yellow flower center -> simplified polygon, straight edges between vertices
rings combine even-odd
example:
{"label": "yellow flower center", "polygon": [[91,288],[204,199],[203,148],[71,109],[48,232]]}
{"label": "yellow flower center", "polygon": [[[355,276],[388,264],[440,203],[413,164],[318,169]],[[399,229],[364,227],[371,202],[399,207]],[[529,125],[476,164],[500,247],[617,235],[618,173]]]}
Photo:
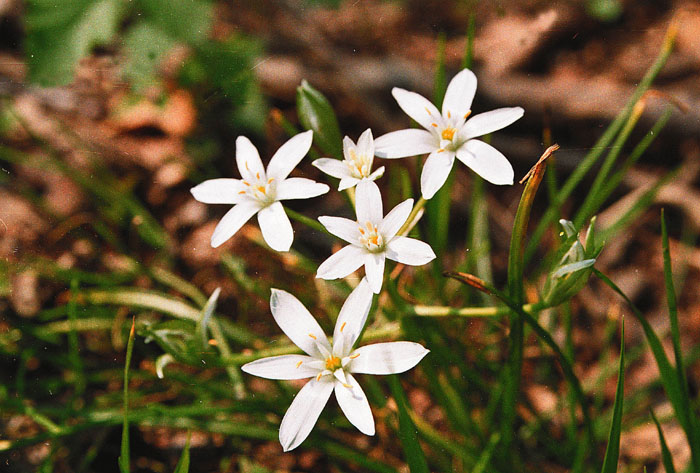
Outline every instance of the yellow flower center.
{"label": "yellow flower center", "polygon": [[452,140],[456,131],[454,128],[445,128],[442,132],[440,137],[444,140]]}
{"label": "yellow flower center", "polygon": [[373,252],[381,251],[384,246],[383,238],[379,232],[377,226],[370,222],[366,222],[365,226],[359,226],[360,238],[360,242],[369,250]]}
{"label": "yellow flower center", "polygon": [[255,199],[265,203],[274,200],[274,185],[273,187],[274,178],[270,178],[266,180],[261,179],[260,173],[256,173],[255,179],[245,180],[241,180],[246,188],[238,193],[243,194],[247,194]]}
{"label": "yellow flower center", "polygon": [[330,371],[334,371],[338,369],[342,368],[342,366],[341,359],[335,356],[332,356],[325,360],[325,368]]}

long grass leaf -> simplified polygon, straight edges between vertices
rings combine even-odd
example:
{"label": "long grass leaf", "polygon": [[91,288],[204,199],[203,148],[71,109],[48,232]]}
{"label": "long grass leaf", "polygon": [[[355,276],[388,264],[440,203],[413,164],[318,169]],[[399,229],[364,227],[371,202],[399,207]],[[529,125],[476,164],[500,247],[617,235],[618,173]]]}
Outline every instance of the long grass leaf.
{"label": "long grass leaf", "polygon": [[412,420],[408,411],[408,402],[404,390],[400,383],[399,379],[395,374],[388,377],[389,386],[398,408],[399,426],[399,436],[406,461],[410,469],[411,473],[430,473],[425,455],[419,442],[416,432],[416,428]]}
{"label": "long grass leaf", "polygon": [[660,424],[656,416],[651,409],[650,413],[653,420],[656,426],[658,432],[661,449],[662,462],[664,466],[666,473],[676,473],[676,471],[673,463],[673,459],[667,444]]}
{"label": "long grass leaf", "polygon": [[130,473],[130,455],[129,432],[129,419],[128,415],[129,401],[129,368],[133,352],[135,333],[135,320],[134,318],[129,335],[127,346],[124,370],[123,391],[123,416],[122,433],[120,453],[118,460],[119,468],[121,473]]}
{"label": "long grass leaf", "polygon": [[192,433],[188,432],[187,440],[180,458],[173,473],[189,473],[190,457],[190,446],[191,434]]}
{"label": "long grass leaf", "polygon": [[624,397],[624,369],[625,365],[624,336],[624,320],[623,318],[621,332],[621,342],[618,379],[613,410],[613,415],[608,438],[608,442],[602,468],[601,473],[616,473],[619,459],[620,439]]}
{"label": "long grass leaf", "polygon": [[653,64],[649,68],[623,109],[616,117],[560,189],[556,200],[551,203],[532,234],[524,254],[525,262],[530,261],[538,247],[540,241],[548,227],[558,216],[559,209],[564,202],[573,192],[613,140],[629,117],[635,105],[649,88],[667,61],[673,49],[677,32],[677,28],[673,24],[667,31],[661,50]]}

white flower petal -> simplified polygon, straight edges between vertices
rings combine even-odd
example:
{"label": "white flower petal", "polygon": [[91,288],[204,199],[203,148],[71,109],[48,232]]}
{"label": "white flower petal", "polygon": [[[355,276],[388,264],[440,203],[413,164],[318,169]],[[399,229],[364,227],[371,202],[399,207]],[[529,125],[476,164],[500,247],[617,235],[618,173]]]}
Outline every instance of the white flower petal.
{"label": "white flower petal", "polygon": [[378,226],[378,229],[385,241],[391,240],[406,221],[411,212],[413,205],[413,199],[407,199],[407,200],[399,204],[389,212]]}
{"label": "white flower petal", "polygon": [[414,266],[418,266],[426,264],[431,261],[436,257],[431,247],[426,243],[416,239],[404,237],[396,237],[387,244],[386,257],[394,261],[405,264]]}
{"label": "white flower petal", "polygon": [[381,194],[377,185],[372,181],[364,179],[356,186],[356,213],[359,223],[363,225],[367,222],[377,225],[383,220],[383,207]]}
{"label": "white flower petal", "polygon": [[286,355],[276,356],[259,359],[241,366],[241,370],[249,374],[268,379],[287,380],[301,379],[314,377],[318,375],[319,369],[309,365],[310,363],[317,362],[316,358],[304,355],[298,355]]}
{"label": "white flower petal", "polygon": [[442,113],[443,117],[448,118],[448,111],[452,118],[464,117],[470,110],[477,87],[477,79],[473,72],[468,69],[462,69],[450,82],[447,88],[443,102],[442,109]]}
{"label": "white flower petal", "polygon": [[197,201],[209,204],[236,204],[246,199],[245,196],[240,192],[244,192],[245,187],[240,180],[228,178],[220,178],[207,180],[189,190]]}
{"label": "white flower petal", "polygon": [[276,200],[306,199],[315,197],[327,193],[330,189],[326,184],[318,183],[310,179],[304,178],[298,178],[288,178],[278,183],[275,196]]}
{"label": "white flower petal", "polygon": [[342,191],[350,188],[354,186],[361,181],[360,180],[360,179],[353,177],[345,177],[340,180],[339,184],[338,191]]}
{"label": "white flower petal", "polygon": [[383,176],[383,175],[385,171],[385,167],[381,166],[373,172],[366,178],[373,181]]}
{"label": "white flower petal", "polygon": [[236,140],[236,158],[237,166],[242,177],[247,180],[254,178],[258,172],[263,179],[265,176],[265,171],[257,149],[247,137],[243,136],[239,136]]}
{"label": "white flower petal", "polygon": [[352,273],[364,264],[364,257],[366,250],[357,246],[351,245],[347,245],[332,255],[319,266],[316,277],[328,280],[344,277]]}
{"label": "white flower petal", "polygon": [[407,129],[391,132],[381,136],[375,140],[375,153],[377,157],[389,159],[401,158],[411,156],[429,153],[435,150],[439,147],[439,140],[436,136],[425,130],[415,129]]}
{"label": "white flower petal", "polygon": [[483,141],[477,140],[469,140],[457,150],[457,158],[479,175],[486,180],[494,184],[503,185],[513,185],[514,172],[512,166],[502,153]]}
{"label": "white flower petal", "polygon": [[349,159],[351,155],[351,150],[357,149],[356,148],[356,146],[353,140],[347,136],[346,135],[343,139],[343,154],[345,158],[345,159]]}
{"label": "white flower petal", "polygon": [[305,307],[296,297],[285,291],[277,289],[272,289],[270,304],[272,314],[276,322],[283,332],[288,336],[291,341],[309,355],[316,358],[325,358],[319,349],[319,346],[330,352],[330,345],[325,334],[317,322]]}
{"label": "white flower petal", "polygon": [[502,129],[516,121],[523,116],[524,112],[523,108],[519,107],[513,107],[511,108],[502,108],[475,115],[469,119],[459,131],[459,141],[464,141]]}
{"label": "white flower petal", "polygon": [[378,295],[381,290],[383,280],[386,256],[383,252],[381,253],[366,253],[364,257],[364,262],[366,277],[373,292]]}
{"label": "white flower petal", "polygon": [[448,177],[453,165],[455,155],[452,151],[445,150],[441,152],[436,151],[431,153],[424,164],[421,175],[421,188],[422,196],[426,199],[431,199],[435,194],[444,184]]}
{"label": "white flower petal", "polygon": [[299,163],[308,152],[311,146],[313,137],[313,132],[309,129],[308,131],[297,134],[282,145],[272,157],[267,168],[267,176],[279,180],[284,180]]}
{"label": "white flower petal", "polygon": [[357,245],[359,241],[360,234],[358,224],[356,221],[340,217],[326,216],[320,216],[318,219],[330,233],[348,242],[349,243]]}
{"label": "white flower petal", "polygon": [[412,118],[424,128],[428,130],[434,129],[433,122],[437,125],[442,124],[442,118],[439,111],[431,102],[421,95],[417,93],[408,91],[400,88],[394,87],[392,90],[392,94],[397,101],[402,110]]}
{"label": "white flower petal", "polygon": [[323,172],[335,178],[342,179],[351,175],[350,171],[347,165],[342,161],[337,159],[329,158],[321,158],[313,161],[312,165],[319,169]]}
{"label": "white flower petal", "polygon": [[362,133],[358,140],[357,145],[357,154],[360,156],[367,156],[373,158],[374,156],[374,139],[371,130],[369,128]]}
{"label": "white flower petal", "polygon": [[413,342],[402,341],[396,342],[379,343],[363,346],[354,351],[353,356],[357,355],[348,366],[348,370],[353,373],[359,373],[381,375],[401,373],[406,371],[418,364],[421,360],[429,351],[419,344]]}
{"label": "white flower petal", "polygon": [[254,201],[250,200],[236,205],[228,211],[217,225],[211,237],[211,247],[216,248],[222,244],[235,234],[252,216],[260,210],[260,204]]}
{"label": "white flower petal", "polygon": [[372,303],[373,295],[366,278],[363,278],[360,283],[352,292],[348,297],[343,305],[337,318],[333,336],[333,353],[337,356],[342,358],[348,355],[353,345],[357,340],[364,326]]}
{"label": "white flower petal", "polygon": [[289,451],[300,445],[308,436],[317,421],[331,394],[335,383],[332,381],[324,379],[320,380],[312,379],[301,389],[292,402],[281,422],[279,434],[279,439],[284,451]]}
{"label": "white flower petal", "polygon": [[346,376],[348,388],[339,382],[335,382],[335,394],[339,405],[341,409],[350,422],[359,430],[363,433],[371,436],[375,434],[375,426],[372,413],[366,396],[360,386],[352,375],[347,372]]}
{"label": "white flower petal", "polygon": [[288,252],[292,244],[294,235],[291,223],[288,218],[281,203],[279,202],[274,202],[261,210],[258,214],[258,222],[265,242],[274,250],[280,252]]}

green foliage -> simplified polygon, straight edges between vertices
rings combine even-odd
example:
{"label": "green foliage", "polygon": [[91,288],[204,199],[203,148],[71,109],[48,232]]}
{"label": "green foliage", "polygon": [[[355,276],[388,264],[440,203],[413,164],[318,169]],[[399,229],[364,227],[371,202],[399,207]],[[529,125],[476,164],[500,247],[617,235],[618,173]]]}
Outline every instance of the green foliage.
{"label": "green foliage", "polygon": [[[266,115],[266,104],[255,78],[255,59],[262,53],[259,41],[242,36],[235,36],[220,42],[206,41],[198,45],[194,54],[186,61],[180,72],[180,81],[186,86],[196,91],[201,100],[207,100],[207,107],[216,110],[223,108],[226,114],[225,119],[227,124],[261,133]],[[222,117],[218,114],[215,119],[220,122]]]}
{"label": "green foliage", "polygon": [[76,0],[68,2],[58,2],[51,0],[27,0],[26,4],[25,25],[27,34],[26,41],[26,55],[28,60],[30,80],[42,86],[64,85],[72,81],[74,70],[80,60],[88,54],[94,46],[106,44],[113,39],[125,12],[124,2],[117,0]]}
{"label": "green foliage", "polygon": [[140,0],[128,3],[121,0],[75,0],[68,2],[57,2],[50,0],[28,0],[25,18],[26,34],[26,51],[31,81],[43,86],[65,85],[72,81],[75,68],[80,60],[89,54],[95,46],[104,46],[113,42],[119,32],[119,27],[130,19],[134,20],[125,32],[123,41],[127,58],[124,74],[138,90],[150,84],[155,80],[157,67],[165,54],[178,42],[194,46],[202,43],[208,35],[212,17],[212,4],[207,0],[182,0],[175,2],[164,0]]}
{"label": "green foliage", "polygon": [[613,415],[609,433],[607,446],[602,468],[600,473],[615,473],[618,465],[623,407],[624,397],[624,371],[625,367],[624,336],[624,321],[623,319],[620,337],[621,339],[620,356],[618,374],[618,380],[616,389],[615,400],[613,407]]}
{"label": "green foliage", "polygon": [[408,412],[408,402],[404,391],[399,379],[396,375],[390,375],[388,378],[392,394],[397,404],[399,421],[399,430],[398,434],[404,453],[407,463],[410,469],[411,473],[427,473],[430,471],[423,450],[419,443],[416,433],[416,428]]}

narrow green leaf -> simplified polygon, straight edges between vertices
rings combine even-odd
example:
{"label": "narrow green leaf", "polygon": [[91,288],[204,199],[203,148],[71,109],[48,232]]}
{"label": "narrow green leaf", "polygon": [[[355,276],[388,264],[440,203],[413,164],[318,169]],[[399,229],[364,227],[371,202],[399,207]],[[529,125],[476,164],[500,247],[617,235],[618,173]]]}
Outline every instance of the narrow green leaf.
{"label": "narrow green leaf", "polygon": [[661,381],[678,420],[686,434],[691,451],[691,461],[693,465],[693,471],[700,471],[700,466],[695,462],[700,462],[700,457],[696,449],[696,439],[698,434],[695,427],[696,423],[693,412],[689,409],[690,402],[687,396],[687,392],[681,385],[677,372],[671,364],[664,350],[660,340],[649,323],[644,316],[622,290],[611,280],[598,270],[594,269],[595,275],[623,298],[631,308],[633,314],[642,326],[648,343],[651,349],[661,376]]}
{"label": "narrow green leaf", "polygon": [[390,389],[398,407],[399,427],[399,436],[406,461],[410,469],[411,473],[430,473],[425,455],[418,440],[417,431],[408,411],[408,402],[404,390],[397,375],[390,375],[388,378]]}
{"label": "narrow green leaf", "polygon": [[129,420],[128,416],[129,400],[129,391],[128,387],[129,377],[129,368],[131,361],[133,351],[135,330],[135,319],[133,319],[131,328],[127,345],[126,357],[124,370],[123,403],[123,416],[122,433],[120,455],[118,459],[119,468],[121,473],[130,473],[130,456],[129,433]]}
{"label": "narrow green leaf", "polygon": [[190,448],[191,432],[188,432],[187,440],[180,458],[173,473],[189,473],[190,457]]}
{"label": "narrow green leaf", "polygon": [[462,68],[471,68],[473,60],[473,46],[475,35],[476,26],[475,21],[475,12],[471,10],[469,16],[466,35],[467,39],[464,56],[462,62]]}
{"label": "narrow green leaf", "polygon": [[672,457],[664,436],[663,431],[659,422],[656,416],[651,409],[650,413],[653,420],[657,428],[658,433],[661,447],[662,460],[666,473],[676,473]]}
{"label": "narrow green leaf", "polygon": [[502,403],[501,442],[505,451],[509,451],[512,441],[516,411],[517,399],[520,383],[522,367],[524,343],[524,321],[520,315],[524,301],[523,256],[525,238],[531,210],[537,190],[543,178],[546,167],[546,160],[559,146],[554,145],[549,147],[528,174],[526,184],[516,214],[510,244],[508,270],[508,292],[510,300],[521,310],[513,312],[509,340],[509,358],[505,369],[507,373],[505,377],[504,393]]}
{"label": "narrow green leaf", "polygon": [[661,49],[654,63],[649,68],[623,109],[608,127],[560,189],[554,202],[551,202],[542,218],[533,232],[526,249],[524,257],[525,261],[530,261],[534,255],[544,234],[551,223],[558,217],[559,209],[564,202],[572,193],[595,164],[604,151],[616,136],[630,116],[634,107],[648,89],[663,67],[671,54],[677,32],[676,27],[672,26],[668,30]]}
{"label": "narrow green leaf", "polygon": [[601,473],[616,473],[618,464],[621,429],[621,423],[623,410],[624,388],[624,320],[623,318],[621,330],[621,342],[618,379],[613,410],[613,415],[610,429],[608,437],[608,442]]}
{"label": "narrow green leaf", "polygon": [[342,138],[336,115],[330,103],[324,95],[313,87],[304,79],[301,84],[297,89],[297,110],[301,124],[308,130],[313,130],[314,134],[313,141],[324,152],[338,159],[342,159],[343,155]]}
{"label": "narrow green leaf", "polygon": [[433,102],[439,110],[442,106],[442,103],[444,98],[447,86],[446,77],[445,52],[446,42],[446,37],[444,33],[438,34],[437,59],[434,75],[433,90]]}

